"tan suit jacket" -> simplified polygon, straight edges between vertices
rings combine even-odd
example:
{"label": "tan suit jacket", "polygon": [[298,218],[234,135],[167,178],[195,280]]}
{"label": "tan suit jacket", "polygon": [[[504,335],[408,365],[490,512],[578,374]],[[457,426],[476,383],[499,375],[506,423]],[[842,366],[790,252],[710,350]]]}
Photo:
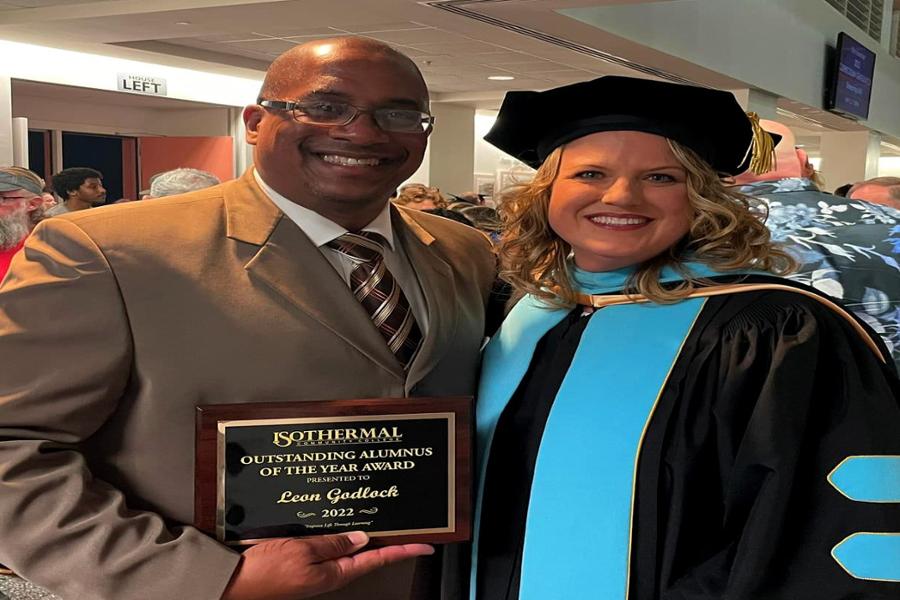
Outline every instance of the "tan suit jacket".
{"label": "tan suit jacket", "polygon": [[[495,267],[488,241],[478,231],[417,211],[392,210],[393,227],[419,278],[430,316],[427,336],[406,377],[337,272],[296,225],[272,205],[247,172],[241,179],[183,196],[78,212],[44,222],[35,229],[0,290],[0,562],[68,600],[218,599],[239,559],[236,553],[187,525],[193,517],[194,406],[213,403],[368,397],[473,394],[484,325],[484,310]],[[411,562],[380,571],[327,598],[407,599],[413,568]]]}

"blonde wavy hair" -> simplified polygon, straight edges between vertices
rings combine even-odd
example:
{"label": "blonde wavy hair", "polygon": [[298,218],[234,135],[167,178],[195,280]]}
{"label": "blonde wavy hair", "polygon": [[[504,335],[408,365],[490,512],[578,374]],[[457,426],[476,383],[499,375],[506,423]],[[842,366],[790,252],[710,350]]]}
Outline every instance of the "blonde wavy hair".
{"label": "blonde wavy hair", "polygon": [[[796,261],[785,251],[771,241],[769,232],[764,222],[768,212],[762,202],[726,187],[722,177],[694,152],[672,140],[667,140],[674,155],[685,169],[688,201],[694,215],[690,229],[683,240],[665,252],[641,264],[627,282],[625,292],[630,295],[640,294],[657,303],[673,303],[685,297],[697,288],[709,285],[708,280],[693,278],[682,264],[688,259],[702,262],[719,271],[751,269],[783,275],[796,269]],[[553,307],[571,307],[578,303],[569,270],[572,247],[551,229],[548,220],[548,208],[552,188],[559,171],[563,147],[554,150],[540,166],[531,182],[511,187],[503,193],[498,210],[504,226],[498,250],[500,257],[500,275],[520,292],[531,294]],[[660,283],[661,270],[670,266],[686,277],[682,283],[673,287]]]}

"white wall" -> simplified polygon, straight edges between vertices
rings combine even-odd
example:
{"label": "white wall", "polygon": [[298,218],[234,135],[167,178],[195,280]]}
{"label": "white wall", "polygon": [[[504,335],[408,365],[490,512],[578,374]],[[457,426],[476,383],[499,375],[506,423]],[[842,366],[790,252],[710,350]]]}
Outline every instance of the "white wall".
{"label": "white wall", "polygon": [[169,109],[160,109],[101,104],[69,98],[62,94],[56,97],[15,94],[12,103],[12,117],[28,117],[30,129],[58,129],[66,131],[132,136],[145,135],[174,136],[220,136],[229,135],[229,114],[227,108]]}
{"label": "white wall", "polygon": [[431,142],[429,141],[428,147],[427,147],[421,164],[417,170],[405,181],[398,186],[398,189],[406,184],[417,183],[431,186],[430,168],[431,148]]}
{"label": "white wall", "polygon": [[[0,40],[0,57],[28,56],[28,60],[0,60],[0,164],[11,164],[12,116],[30,117],[29,127],[35,128],[124,135],[233,135],[232,118],[225,109],[204,109],[150,110],[108,105],[89,106],[61,96],[58,100],[67,100],[64,107],[53,97],[14,99],[10,115],[11,78],[112,91],[117,91],[118,73],[134,74],[165,79],[167,84],[167,97],[234,107],[241,107],[254,101],[263,76],[243,78],[203,71],[201,65],[196,69],[177,68],[164,65]],[[61,156],[59,140],[54,145],[54,152]],[[53,162],[56,166],[60,161],[58,155]]]}
{"label": "white wall", "polygon": [[11,113],[12,104],[11,79],[0,74],[0,165],[13,165],[13,159],[12,112]]}
{"label": "white wall", "polygon": [[256,79],[228,76],[196,69],[179,68],[158,64],[0,40],[0,56],[6,57],[21,56],[28,60],[6,60],[0,63],[0,75],[19,79],[116,91],[119,73],[133,74],[164,79],[167,84],[167,97],[179,99],[233,106],[242,106],[254,102],[262,81],[262,73]]}
{"label": "white wall", "polygon": [[882,157],[879,162],[878,173],[879,177],[889,176],[900,177],[900,157]]}
{"label": "white wall", "polygon": [[675,0],[670,1],[561,10],[561,13],[598,28],[742,81],[753,87],[815,107],[822,108],[825,77],[826,46],[834,46],[839,32],[844,31],[877,53],[870,113],[867,127],[900,137],[900,61],[822,0]]}
{"label": "white wall", "polygon": [[876,133],[868,131],[831,131],[822,133],[820,137],[819,154],[821,158],[821,163],[818,169],[825,180],[827,188],[834,188],[841,185],[867,179],[877,175],[880,147],[880,136]]}
{"label": "white wall", "polygon": [[474,124],[475,132],[474,167],[475,173],[492,173],[499,168],[501,161],[512,163],[512,158],[482,139],[489,131],[496,119],[497,111],[478,110],[475,115]]}
{"label": "white wall", "polygon": [[474,109],[466,106],[438,103],[432,103],[431,111],[435,118],[436,125],[430,136],[429,143],[429,175],[430,185],[437,187],[446,194],[460,194],[472,190],[473,178],[473,129]]}
{"label": "white wall", "polygon": [[475,115],[475,170],[476,178],[483,175],[493,177],[495,195],[514,181],[529,180],[534,170],[523,163],[512,158],[484,140],[484,136],[490,129],[496,119],[497,111],[478,110]]}

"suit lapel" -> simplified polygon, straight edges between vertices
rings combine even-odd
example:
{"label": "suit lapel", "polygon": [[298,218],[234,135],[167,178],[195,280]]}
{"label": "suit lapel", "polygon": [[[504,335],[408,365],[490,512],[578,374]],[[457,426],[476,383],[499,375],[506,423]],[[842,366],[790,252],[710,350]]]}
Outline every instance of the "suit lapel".
{"label": "suit lapel", "polygon": [[410,368],[406,384],[407,391],[422,379],[438,362],[446,352],[455,331],[458,317],[455,305],[456,292],[452,270],[437,250],[434,237],[403,210],[392,209],[392,215],[394,228],[405,250],[410,263],[418,279],[427,304],[428,324],[426,336]]}
{"label": "suit lapel", "polygon": [[352,295],[341,277],[298,226],[282,214],[256,184],[251,169],[225,193],[225,202],[228,221],[228,237],[260,246],[259,250],[244,266],[250,275],[270,287],[295,306],[312,317],[387,371],[403,380],[402,369],[360,304]]}

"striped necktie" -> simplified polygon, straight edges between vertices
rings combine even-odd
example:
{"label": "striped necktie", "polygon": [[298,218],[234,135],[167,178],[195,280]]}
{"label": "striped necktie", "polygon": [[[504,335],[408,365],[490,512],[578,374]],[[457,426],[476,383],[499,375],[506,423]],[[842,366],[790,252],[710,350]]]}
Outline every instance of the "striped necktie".
{"label": "striped necktie", "polygon": [[371,232],[352,233],[348,232],[326,244],[352,260],[353,266],[350,276],[350,287],[355,297],[367,311],[373,323],[385,339],[390,350],[396,357],[404,369],[408,368],[422,340],[422,335],[408,302],[398,283],[384,265],[382,238],[379,234]]}

